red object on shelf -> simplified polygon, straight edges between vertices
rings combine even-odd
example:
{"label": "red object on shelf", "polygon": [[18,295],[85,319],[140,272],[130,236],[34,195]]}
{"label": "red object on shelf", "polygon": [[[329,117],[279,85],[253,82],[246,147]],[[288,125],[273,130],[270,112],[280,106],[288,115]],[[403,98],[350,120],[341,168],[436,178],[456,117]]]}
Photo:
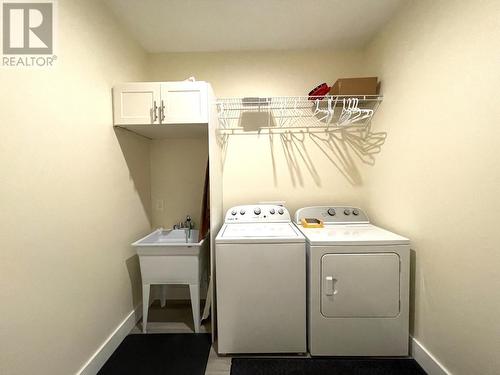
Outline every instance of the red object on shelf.
{"label": "red object on shelf", "polygon": [[309,100],[322,99],[324,98],[326,94],[328,94],[331,88],[326,83],[322,83],[309,92]]}

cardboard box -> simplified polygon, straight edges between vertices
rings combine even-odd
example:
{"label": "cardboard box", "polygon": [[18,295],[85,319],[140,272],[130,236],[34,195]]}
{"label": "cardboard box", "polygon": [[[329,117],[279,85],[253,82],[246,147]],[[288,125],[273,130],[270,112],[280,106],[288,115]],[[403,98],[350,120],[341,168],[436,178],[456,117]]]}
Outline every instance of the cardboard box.
{"label": "cardboard box", "polygon": [[378,85],[378,77],[363,77],[361,78],[342,78],[337,80],[330,90],[330,95],[377,95],[379,90]]}

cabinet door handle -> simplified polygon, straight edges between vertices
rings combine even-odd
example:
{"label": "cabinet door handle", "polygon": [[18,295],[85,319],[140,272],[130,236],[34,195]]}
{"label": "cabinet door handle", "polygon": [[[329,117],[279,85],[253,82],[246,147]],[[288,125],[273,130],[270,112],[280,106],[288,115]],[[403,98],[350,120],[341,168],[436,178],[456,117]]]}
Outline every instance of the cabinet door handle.
{"label": "cabinet door handle", "polygon": [[165,107],[164,100],[161,100],[161,105],[160,109],[161,117],[161,121],[162,123],[165,119]]}
{"label": "cabinet door handle", "polygon": [[152,114],[152,122],[155,123],[158,119],[158,111],[157,113],[158,108],[155,100],[153,103]]}

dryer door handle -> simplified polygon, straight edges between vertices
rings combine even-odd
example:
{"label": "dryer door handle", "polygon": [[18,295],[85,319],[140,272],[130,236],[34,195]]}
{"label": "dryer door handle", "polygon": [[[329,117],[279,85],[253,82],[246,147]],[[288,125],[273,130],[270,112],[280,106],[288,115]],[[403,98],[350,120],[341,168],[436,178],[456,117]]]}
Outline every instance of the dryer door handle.
{"label": "dryer door handle", "polygon": [[332,296],[338,293],[338,292],[335,288],[335,283],[338,281],[332,277],[334,276],[326,276],[325,279],[325,294],[328,296]]}

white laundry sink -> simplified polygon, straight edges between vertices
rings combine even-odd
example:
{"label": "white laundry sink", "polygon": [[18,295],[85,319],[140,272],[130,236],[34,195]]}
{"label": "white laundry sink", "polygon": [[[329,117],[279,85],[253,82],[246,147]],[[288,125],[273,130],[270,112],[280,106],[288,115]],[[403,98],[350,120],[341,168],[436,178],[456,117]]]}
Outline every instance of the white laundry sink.
{"label": "white laundry sink", "polygon": [[[187,231],[183,229],[177,229],[167,230],[160,228],[132,244],[136,249],[139,259],[143,291],[143,332],[146,332],[150,290],[150,285],[159,285],[180,284],[189,285],[193,312],[194,327],[197,334],[200,330],[200,284],[203,274],[207,273],[208,255],[208,242],[205,238],[198,242],[199,230],[191,230],[189,238],[186,238]],[[162,307],[165,302],[166,296],[162,296]]]}
{"label": "white laundry sink", "polygon": [[137,241],[132,244],[133,247],[136,247],[138,255],[197,255],[205,240],[205,238],[198,242],[199,230],[192,229],[189,238],[186,238],[187,230],[183,229],[171,229],[167,230],[160,228]]}

